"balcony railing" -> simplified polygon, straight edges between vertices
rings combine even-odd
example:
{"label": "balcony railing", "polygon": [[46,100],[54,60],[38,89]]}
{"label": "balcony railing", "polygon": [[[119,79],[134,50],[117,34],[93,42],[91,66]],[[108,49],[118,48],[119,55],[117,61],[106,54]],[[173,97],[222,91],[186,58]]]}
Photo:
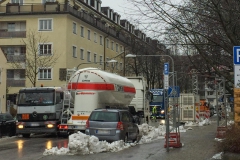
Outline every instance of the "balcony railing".
{"label": "balcony railing", "polygon": [[14,31],[0,30],[0,38],[26,38],[26,31]]}
{"label": "balcony railing", "polygon": [[[120,31],[120,33],[115,31],[114,29],[110,28],[104,24],[103,24],[102,20],[90,15],[87,13],[80,11],[78,11],[71,6],[66,4],[51,3],[47,4],[34,4],[17,5],[12,5],[0,6],[0,16],[4,14],[29,14],[42,14],[47,13],[45,14],[54,13],[69,13],[78,18],[93,26],[94,26],[104,32],[126,43],[127,43],[126,38]],[[4,31],[0,31],[0,37],[26,37],[26,31],[18,31],[12,32]]]}
{"label": "balcony railing", "polygon": [[7,78],[7,87],[25,87],[25,82],[26,80],[25,79],[21,79],[17,80],[12,78]]}
{"label": "balcony railing", "polygon": [[25,62],[26,58],[26,55],[7,55],[7,62]]}

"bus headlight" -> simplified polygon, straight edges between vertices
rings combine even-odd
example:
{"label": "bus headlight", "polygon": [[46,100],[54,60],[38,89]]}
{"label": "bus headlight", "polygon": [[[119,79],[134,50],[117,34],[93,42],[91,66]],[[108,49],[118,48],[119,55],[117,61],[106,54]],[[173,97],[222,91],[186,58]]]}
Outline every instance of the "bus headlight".
{"label": "bus headlight", "polygon": [[47,128],[53,128],[55,126],[52,124],[47,124]]}
{"label": "bus headlight", "polygon": [[166,112],[163,110],[161,110],[161,114],[164,114]]}
{"label": "bus headlight", "polygon": [[23,129],[24,127],[21,123],[19,126],[18,124],[18,129]]}

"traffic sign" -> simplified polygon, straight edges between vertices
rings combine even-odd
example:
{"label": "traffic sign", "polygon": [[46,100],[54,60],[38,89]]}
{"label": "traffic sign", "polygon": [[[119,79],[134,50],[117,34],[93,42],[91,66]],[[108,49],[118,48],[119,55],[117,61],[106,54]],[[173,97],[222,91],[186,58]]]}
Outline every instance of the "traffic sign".
{"label": "traffic sign", "polygon": [[169,73],[169,63],[164,63],[164,75],[168,75]]}
{"label": "traffic sign", "polygon": [[234,65],[234,87],[236,88],[240,88],[240,65]]}
{"label": "traffic sign", "polygon": [[179,86],[172,86],[174,87],[169,87],[168,92],[168,97],[179,97],[180,95],[180,90]]}
{"label": "traffic sign", "polygon": [[233,59],[234,65],[240,65],[240,46],[234,46],[233,49]]}

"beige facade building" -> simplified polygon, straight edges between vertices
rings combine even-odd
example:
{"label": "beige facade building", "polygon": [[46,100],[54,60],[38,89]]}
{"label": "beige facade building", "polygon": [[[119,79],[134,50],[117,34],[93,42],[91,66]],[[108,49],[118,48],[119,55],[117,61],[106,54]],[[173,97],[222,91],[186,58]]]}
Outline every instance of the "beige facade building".
{"label": "beige facade building", "polygon": [[[36,41],[37,47],[36,56],[59,56],[55,64],[40,66],[36,66],[38,71],[37,75],[36,86],[61,86],[66,83],[66,69],[92,67],[96,67],[125,76],[125,60],[124,56],[128,51],[126,50],[130,47],[129,38],[133,35],[141,41],[146,42],[146,34],[135,30],[134,26],[130,24],[127,20],[120,20],[121,16],[110,8],[101,6],[101,0],[71,0],[67,1],[63,0],[8,0],[2,0],[0,3],[0,90],[0,111],[6,112],[8,106],[16,103],[16,96],[20,88],[27,87],[34,87],[33,83],[26,76],[27,72],[26,68],[34,65],[25,63],[30,51],[28,42],[31,38],[30,33],[35,33],[36,37],[41,36],[43,41]],[[12,64],[17,62],[23,67],[14,68]],[[113,63],[104,63],[114,58],[117,62]]]}

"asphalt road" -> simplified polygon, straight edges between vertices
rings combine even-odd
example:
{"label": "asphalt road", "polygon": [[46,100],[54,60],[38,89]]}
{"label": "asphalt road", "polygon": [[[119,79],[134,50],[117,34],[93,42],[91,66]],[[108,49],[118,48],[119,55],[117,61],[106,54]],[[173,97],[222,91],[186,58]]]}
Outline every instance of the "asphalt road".
{"label": "asphalt road", "polygon": [[68,141],[67,139],[52,137],[34,137],[29,139],[19,138],[18,137],[0,140],[0,159],[13,160],[67,160],[65,159],[74,160],[117,160],[115,159],[122,160],[159,160],[209,160],[217,153],[215,149],[216,143],[219,143],[214,140],[216,133],[217,126],[216,117],[212,117],[212,124],[206,126],[196,127],[192,127],[193,129],[181,134],[181,143],[185,144],[180,148],[171,148],[168,153],[164,147],[165,139],[155,141],[151,143],[138,145],[125,150],[113,153],[108,152],[90,155],[74,155],[54,156],[56,155],[43,156],[43,153],[46,148],[50,148],[58,146],[59,148],[63,147],[67,147]]}

